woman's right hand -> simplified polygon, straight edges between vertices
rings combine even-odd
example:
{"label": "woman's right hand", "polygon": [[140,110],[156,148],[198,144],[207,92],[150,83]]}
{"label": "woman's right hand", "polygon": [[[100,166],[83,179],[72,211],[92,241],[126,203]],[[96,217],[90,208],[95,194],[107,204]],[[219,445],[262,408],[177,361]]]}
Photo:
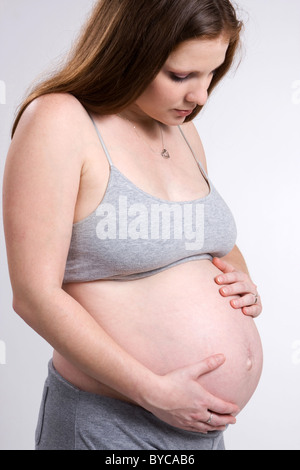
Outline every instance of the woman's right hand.
{"label": "woman's right hand", "polygon": [[176,370],[159,377],[157,390],[155,394],[144,407],[161,420],[171,425],[185,430],[203,433],[216,430],[221,431],[225,430],[228,424],[235,424],[236,420],[234,416],[238,414],[239,408],[234,404],[226,402],[214,396],[205,390],[200,384],[198,380],[201,376],[213,371],[222,366],[225,361],[225,357],[221,353],[208,358],[196,364],[182,368]]}

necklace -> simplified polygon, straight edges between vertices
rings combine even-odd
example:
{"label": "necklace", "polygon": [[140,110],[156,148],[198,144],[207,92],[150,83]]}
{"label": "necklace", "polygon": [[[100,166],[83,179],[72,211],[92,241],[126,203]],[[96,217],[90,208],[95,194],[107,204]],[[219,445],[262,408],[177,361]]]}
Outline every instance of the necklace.
{"label": "necklace", "polygon": [[[132,124],[136,134],[143,142],[147,144],[147,145],[153,153],[157,155],[158,153],[158,152],[153,149],[148,142],[147,142],[142,138],[138,132],[135,124],[126,117],[121,115],[122,114],[118,114],[119,117],[126,120]],[[165,159],[169,159],[170,157],[170,155],[167,149],[165,148],[164,141],[163,131],[161,125],[158,123],[161,134],[162,146],[162,150],[159,154],[161,156]]]}

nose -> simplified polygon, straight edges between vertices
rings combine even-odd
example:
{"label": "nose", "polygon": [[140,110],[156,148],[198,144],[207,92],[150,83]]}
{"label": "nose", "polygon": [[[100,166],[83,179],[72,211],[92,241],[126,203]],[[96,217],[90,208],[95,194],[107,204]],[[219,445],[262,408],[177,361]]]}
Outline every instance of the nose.
{"label": "nose", "polygon": [[201,83],[196,86],[188,92],[186,96],[186,100],[191,103],[194,103],[200,106],[203,106],[206,102],[208,98],[208,87],[207,83]]}

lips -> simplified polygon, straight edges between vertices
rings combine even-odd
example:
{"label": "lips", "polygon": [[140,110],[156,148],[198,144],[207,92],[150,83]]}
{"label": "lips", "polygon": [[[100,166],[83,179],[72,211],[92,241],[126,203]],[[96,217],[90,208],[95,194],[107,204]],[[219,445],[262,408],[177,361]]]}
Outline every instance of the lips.
{"label": "lips", "polygon": [[183,110],[175,109],[175,110],[180,116],[184,116],[185,117],[191,114],[193,114],[191,113],[195,110],[194,109],[188,110]]}

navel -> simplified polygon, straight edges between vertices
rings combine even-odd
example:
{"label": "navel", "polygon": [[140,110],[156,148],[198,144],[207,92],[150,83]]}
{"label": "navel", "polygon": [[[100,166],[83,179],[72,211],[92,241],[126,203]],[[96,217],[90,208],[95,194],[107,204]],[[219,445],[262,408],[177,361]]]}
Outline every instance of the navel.
{"label": "navel", "polygon": [[253,363],[250,357],[248,357],[246,365],[248,371],[250,371],[252,369],[253,365]]}

